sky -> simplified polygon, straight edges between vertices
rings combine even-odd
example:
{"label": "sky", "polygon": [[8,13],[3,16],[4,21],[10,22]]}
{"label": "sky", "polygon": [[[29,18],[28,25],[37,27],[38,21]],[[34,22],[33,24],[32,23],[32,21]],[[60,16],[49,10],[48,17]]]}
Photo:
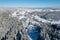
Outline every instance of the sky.
{"label": "sky", "polygon": [[0,0],[0,7],[60,7],[60,0]]}

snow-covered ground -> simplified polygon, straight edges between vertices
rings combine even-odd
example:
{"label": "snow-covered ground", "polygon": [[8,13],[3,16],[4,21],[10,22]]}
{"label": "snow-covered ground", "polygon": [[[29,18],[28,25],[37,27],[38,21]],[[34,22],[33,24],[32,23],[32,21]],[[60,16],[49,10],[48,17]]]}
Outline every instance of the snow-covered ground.
{"label": "snow-covered ground", "polygon": [[[29,21],[28,19],[31,19],[28,17],[28,18],[25,16],[26,15],[28,16],[30,12],[30,13],[33,12],[33,11],[35,12],[35,11],[39,11],[40,12],[41,11],[41,12],[44,11],[44,10],[41,9],[39,10],[39,9],[35,9],[34,11],[33,9],[21,9],[14,12],[12,15],[13,17],[18,17],[20,20],[24,18],[27,19],[26,21],[28,20]],[[51,24],[60,24],[60,20],[59,21],[54,21],[53,19],[51,22],[50,20],[44,19],[40,17],[38,15],[33,15],[33,16],[31,16],[32,19],[33,17],[39,21],[40,21],[45,23],[51,23]],[[60,11],[60,10],[52,10],[52,9],[48,9],[48,11],[51,11],[52,12],[52,11]],[[45,10],[45,13],[47,10]],[[26,12],[28,12],[26,13]],[[42,10],[42,11],[41,10]],[[27,13],[28,13],[28,14]],[[34,14],[34,13],[33,14]]]}
{"label": "snow-covered ground", "polygon": [[[12,13],[12,17],[17,17],[19,20],[22,21],[23,24],[23,26],[25,28],[27,27],[27,30],[29,30],[29,33],[28,33],[30,36],[28,36],[30,38],[30,40],[36,40],[37,39],[37,37],[34,37],[34,35],[33,34],[35,34],[35,36],[37,36],[40,35],[36,32],[37,34],[35,34],[35,29],[34,29],[35,27],[33,26],[33,24],[38,24],[39,25],[39,22],[43,22],[43,23],[60,24],[60,20],[59,21],[52,20],[52,21],[40,17],[38,15],[33,15],[34,13],[32,15],[28,14],[37,11],[37,12],[46,12],[47,11],[53,12],[53,11],[60,11],[60,10],[52,10],[52,9],[42,10],[42,9],[36,9],[34,10],[34,9],[18,9],[18,10]],[[27,16],[30,15],[30,17]],[[35,20],[37,20],[36,22]],[[38,23],[37,21],[39,21]],[[30,33],[32,33],[31,35]],[[34,19],[36,19],[34,20]],[[31,30],[33,30],[31,31]],[[37,14],[37,13],[36,13]],[[33,35],[33,36],[32,35]],[[32,38],[33,37],[33,38]],[[34,39],[35,38],[35,39]]]}

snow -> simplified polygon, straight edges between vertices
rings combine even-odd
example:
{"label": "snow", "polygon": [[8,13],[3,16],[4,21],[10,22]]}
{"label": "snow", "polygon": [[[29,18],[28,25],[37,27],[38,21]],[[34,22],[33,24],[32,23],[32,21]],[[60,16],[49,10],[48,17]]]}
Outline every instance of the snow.
{"label": "snow", "polygon": [[[41,22],[46,23],[56,24],[60,24],[60,21],[54,21],[53,19],[53,21],[42,18],[37,15],[33,15],[33,13],[31,17],[28,17],[29,13],[29,12],[38,11],[36,12],[40,12],[44,11],[42,12],[46,11],[44,12],[48,11],[52,11],[50,12],[56,11],[60,11],[60,10],[56,10],[48,9],[45,10],[41,9],[26,9],[22,8],[24,9],[17,9],[12,15],[13,17],[17,17],[18,19],[22,21],[24,27],[27,27],[30,21],[33,25],[35,23],[41,25],[39,24],[40,20]],[[36,21],[32,19],[35,19],[39,21],[39,22]],[[17,14],[17,12],[18,12],[18,13]],[[26,12],[27,12],[27,13],[26,14]],[[25,17],[25,15],[26,15],[26,16]]]}
{"label": "snow", "polygon": [[34,16],[36,20],[37,19],[39,21],[46,23],[50,23],[50,21],[44,19],[39,17],[40,16]]}
{"label": "snow", "polygon": [[60,24],[60,21],[53,21],[55,20],[51,21],[47,20],[39,17],[40,16],[35,16],[35,20],[36,19],[39,21],[46,23],[56,24]]}
{"label": "snow", "polygon": [[[27,30],[29,30],[29,33],[35,27],[32,25],[35,24],[35,23],[39,25],[41,25],[39,23],[40,21],[44,23],[51,23],[51,24],[60,24],[60,21],[55,21],[53,20],[53,21],[42,18],[36,15],[34,15],[30,17],[25,17],[28,16],[29,14],[26,14],[30,12],[33,12],[34,11],[42,12],[43,11],[43,12],[46,12],[46,11],[51,11],[52,13],[53,11],[60,11],[60,10],[51,10],[51,9],[50,10],[43,10],[41,9],[39,10],[39,9],[35,9],[35,10],[32,9],[19,9],[12,14],[13,17],[17,17],[19,20],[21,20],[23,24],[23,27],[26,28],[27,27]],[[30,40],[32,40],[32,38],[29,35],[27,35],[29,37]],[[33,18],[39,21],[39,22],[35,21],[35,20],[33,20]],[[31,24],[28,26],[29,22],[31,22]],[[17,12],[20,12],[17,14]],[[26,13],[26,12],[28,12]],[[19,16],[18,16],[19,15]],[[25,15],[26,15],[26,16]]]}

